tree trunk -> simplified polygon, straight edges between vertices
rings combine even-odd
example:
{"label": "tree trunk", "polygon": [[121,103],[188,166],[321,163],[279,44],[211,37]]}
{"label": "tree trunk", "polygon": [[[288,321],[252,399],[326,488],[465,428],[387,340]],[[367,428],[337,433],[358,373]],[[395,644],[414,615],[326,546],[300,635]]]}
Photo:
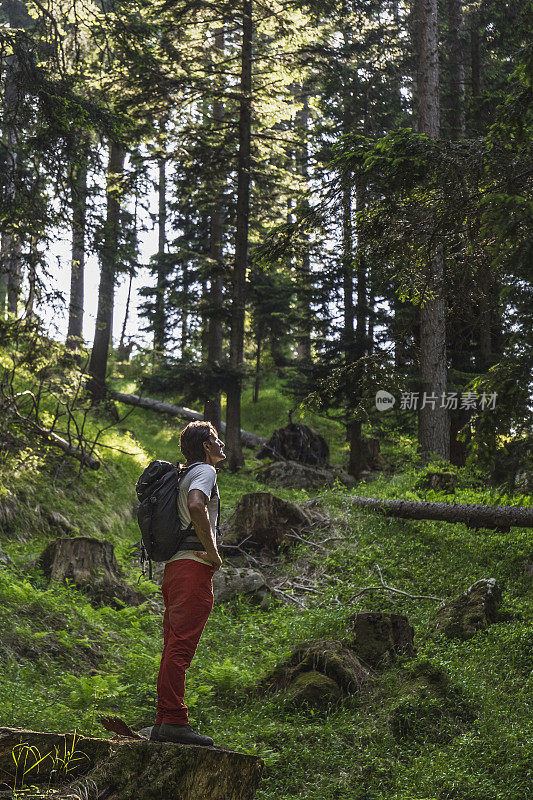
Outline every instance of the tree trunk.
{"label": "tree trunk", "polygon": [[475,11],[471,14],[470,25],[470,85],[471,93],[470,126],[474,134],[479,128],[479,122],[477,118],[479,109],[482,86],[481,48],[480,23],[479,11]]}
{"label": "tree trunk", "polygon": [[181,351],[181,361],[185,361],[188,341],[188,301],[187,299],[189,287],[189,271],[186,257],[183,258],[182,265],[182,280],[183,296],[184,300],[182,305],[181,314],[181,333],[180,337]]}
{"label": "tree trunk", "polygon": [[250,199],[250,165],[251,119],[252,57],[252,38],[253,34],[252,11],[252,0],[243,0],[243,26],[240,95],[238,174],[237,213],[235,259],[232,292],[232,309],[230,351],[230,364],[234,373],[227,392],[227,429],[226,442],[228,450],[228,463],[231,470],[235,471],[244,464],[240,434],[241,403],[245,308],[246,294],[246,276],[248,249],[248,234]]}
{"label": "tree trunk", "polygon": [[508,528],[512,526],[533,528],[533,509],[526,507],[510,506],[491,506],[464,504],[377,499],[351,496],[350,500],[356,506],[377,511],[385,515],[409,519],[425,519],[443,521],[454,523],[465,523],[468,527],[483,528]]}
{"label": "tree trunk", "polygon": [[[207,350],[207,361],[209,366],[217,366],[221,364],[223,356],[223,336],[222,331],[223,295],[223,185],[218,184],[211,212],[210,225],[210,255],[216,265],[211,267],[208,313]],[[221,401],[220,392],[218,391],[204,404],[204,418],[212,423],[217,431],[221,431]],[[214,128],[221,132],[224,116],[224,105],[221,99],[216,97],[213,102],[213,120]],[[219,28],[215,34],[215,48],[222,57],[224,51],[224,28]]]}
{"label": "tree trunk", "polygon": [[[17,112],[24,97],[24,91],[17,74],[19,67],[17,56],[13,53],[4,57],[5,70],[4,89],[2,101],[3,124],[2,126],[5,139],[5,148],[4,152],[6,176],[5,197],[8,207],[14,205],[17,192],[18,155]],[[5,317],[6,298],[8,313],[17,315],[21,281],[21,244],[20,237],[15,228],[8,224],[7,229],[2,232],[0,259],[0,319]],[[5,10],[10,28],[27,27],[29,20],[24,3],[11,0],[5,3]]]}
{"label": "tree trunk", "polygon": [[101,400],[105,397],[106,390],[105,381],[112,329],[114,302],[114,289],[117,263],[120,209],[120,182],[123,172],[125,153],[120,145],[112,143],[110,149],[107,182],[107,204],[103,246],[101,256],[101,269],[95,332],[89,367],[90,381],[87,387],[94,402]]}
{"label": "tree trunk", "polygon": [[[444,267],[442,247],[438,244],[430,247],[427,285],[434,297],[424,302],[420,311],[420,375],[422,395],[419,411],[418,438],[420,452],[426,461],[435,454],[445,459],[449,459],[449,422],[447,409],[440,407],[442,393],[446,393],[446,360],[445,307],[443,291]],[[415,22],[417,53],[417,75],[418,131],[432,138],[439,138],[439,82],[437,0],[415,0]],[[432,398],[436,396],[435,403],[425,401],[425,397]]]}
{"label": "tree trunk", "polygon": [[253,403],[258,403],[260,383],[260,372],[261,350],[263,332],[262,327],[263,329],[262,323],[259,323],[258,326],[256,338],[256,361],[254,385],[253,398]]}
{"label": "tree trunk", "polygon": [[464,138],[465,134],[464,89],[464,58],[463,37],[462,0],[447,0],[448,28],[448,59],[449,81],[449,96],[448,121],[450,138],[455,141]]}
{"label": "tree trunk", "polygon": [[73,166],[71,178],[72,234],[71,265],[71,278],[68,327],[66,345],[68,349],[74,349],[83,342],[84,288],[85,242],[86,220],[87,188],[87,157],[82,144],[82,151],[81,160]]}
{"label": "tree trunk", "polygon": [[119,361],[120,360],[128,361],[130,356],[132,343],[130,342],[126,346],[125,339],[126,331],[129,315],[132,285],[134,273],[133,267],[131,268],[129,278],[128,291],[124,317],[118,348]]}
{"label": "tree trunk", "polygon": [[[166,194],[166,155],[158,157],[158,229],[157,276],[154,315],[154,337],[153,341],[155,362],[160,359],[165,350],[166,341],[164,297],[166,278],[166,270],[163,263],[166,243],[166,223],[167,217]],[[160,125],[161,134],[164,138],[166,121],[162,119]],[[164,140],[160,146],[165,147]]]}
{"label": "tree trunk", "polygon": [[[304,242],[299,279],[300,291],[298,301],[300,313],[299,333],[297,343],[297,351],[298,359],[308,362],[312,360],[311,342],[312,322],[312,315],[309,297],[310,293],[311,273],[309,241],[308,235],[304,233]],[[298,112],[296,118],[297,125],[302,137],[302,146],[296,152],[297,169],[302,179],[304,193],[307,193],[308,175],[308,135],[309,113],[309,101],[306,89],[302,85],[302,107]],[[303,202],[304,209],[309,209],[309,204],[305,196]]]}

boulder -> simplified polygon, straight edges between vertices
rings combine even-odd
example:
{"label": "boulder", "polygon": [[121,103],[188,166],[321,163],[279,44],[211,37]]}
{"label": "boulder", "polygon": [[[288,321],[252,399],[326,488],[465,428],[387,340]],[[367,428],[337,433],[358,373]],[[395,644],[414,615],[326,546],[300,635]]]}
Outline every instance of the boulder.
{"label": "boulder", "polygon": [[286,698],[291,701],[296,705],[306,704],[323,709],[340,701],[342,697],[342,693],[338,684],[332,679],[317,671],[314,670],[298,674],[289,684],[284,693]]}
{"label": "boulder", "polygon": [[481,579],[468,588],[466,592],[437,611],[435,620],[436,626],[448,638],[468,639],[474,636],[478,631],[486,629],[489,625],[497,620],[499,610],[502,600],[502,591],[493,577],[489,579]]}
{"label": "boulder", "polygon": [[[153,743],[143,739],[120,739],[108,740],[82,737],[70,734],[49,734],[16,729],[0,728],[0,783],[14,784],[16,768],[13,758],[13,749],[22,753],[18,763],[26,769],[26,783],[47,785],[51,781],[60,786],[63,798],[72,795],[90,800],[104,797],[108,800],[152,800],[157,797],[173,800],[252,800],[259,785],[263,764],[260,758],[216,747],[209,748],[168,743]],[[65,767],[65,753],[70,754]]]}
{"label": "boulder", "polygon": [[86,537],[54,539],[44,550],[37,562],[47,578],[51,581],[71,582],[79,589],[85,592],[91,600],[100,605],[109,605],[121,608],[123,604],[138,605],[146,601],[146,596],[128,586],[122,579],[120,569],[115,557],[113,546],[107,541]]}
{"label": "boulder", "polygon": [[416,652],[414,645],[414,631],[405,615],[381,612],[358,612],[349,619],[349,629],[353,637],[351,645],[363,663],[373,666],[390,663],[398,655],[414,656]]}
{"label": "boulder", "polygon": [[286,426],[275,430],[273,434],[259,452],[257,458],[271,458],[276,461],[288,460],[313,465],[327,465],[329,461],[329,447],[324,437],[306,425],[291,422]]}
{"label": "boulder", "polygon": [[258,481],[274,486],[285,488],[292,488],[316,491],[326,488],[330,488],[338,483],[352,489],[356,484],[356,480],[342,469],[333,467],[315,467],[292,461],[280,461],[269,464],[254,471],[254,475]]}
{"label": "boulder", "polygon": [[[341,695],[356,693],[366,684],[369,676],[369,670],[363,666],[355,653],[345,643],[338,641],[317,640],[303,643],[294,648],[290,656],[278,664],[271,673],[260,682],[258,688],[260,692],[281,691],[285,692],[296,680],[301,675],[309,673],[319,674],[328,678],[336,684]],[[297,684],[303,689],[305,682]],[[313,680],[309,679],[309,686],[313,685]]]}
{"label": "boulder", "polygon": [[293,543],[294,539],[292,532],[308,529],[314,525],[326,523],[326,517],[314,508],[301,506],[281,499],[269,493],[253,493],[243,495],[223,530],[223,547],[227,545],[234,546],[245,544],[246,549],[267,549],[274,552]]}
{"label": "boulder", "polygon": [[238,595],[243,595],[254,604],[259,605],[264,609],[269,607],[271,592],[261,572],[245,567],[235,567],[225,564],[222,568],[213,574],[213,588],[215,600],[224,602]]}

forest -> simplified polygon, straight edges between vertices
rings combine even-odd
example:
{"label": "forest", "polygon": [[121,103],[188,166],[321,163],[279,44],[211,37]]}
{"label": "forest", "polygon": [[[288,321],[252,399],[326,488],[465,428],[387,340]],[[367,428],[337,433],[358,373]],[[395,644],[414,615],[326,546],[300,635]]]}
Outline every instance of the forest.
{"label": "forest", "polygon": [[[0,797],[85,800],[528,800],[531,790],[531,580],[533,576],[532,439],[533,71],[532,0],[0,0]],[[215,750],[149,742],[144,737],[154,722],[163,633],[162,564],[142,565],[135,482],[152,459],[181,463],[180,430],[199,419],[211,422],[225,443],[226,460],[217,468],[221,500],[220,570],[213,576],[215,604],[187,676],[186,701],[195,727],[215,738]]]}

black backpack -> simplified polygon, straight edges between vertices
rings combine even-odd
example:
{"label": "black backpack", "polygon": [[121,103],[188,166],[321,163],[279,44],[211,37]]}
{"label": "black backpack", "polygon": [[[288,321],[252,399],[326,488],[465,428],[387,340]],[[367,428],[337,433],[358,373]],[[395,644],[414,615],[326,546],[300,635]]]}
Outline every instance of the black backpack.
{"label": "black backpack", "polygon": [[161,562],[169,560],[179,549],[184,538],[194,529],[191,522],[187,528],[183,528],[178,514],[177,501],[180,481],[191,467],[179,469],[169,462],[158,460],[150,463],[140,477],[136,485],[136,491],[140,504],[137,515],[142,536],[141,547],[141,561],[143,576],[145,572],[145,560],[149,561],[149,577],[152,578],[152,561]]}

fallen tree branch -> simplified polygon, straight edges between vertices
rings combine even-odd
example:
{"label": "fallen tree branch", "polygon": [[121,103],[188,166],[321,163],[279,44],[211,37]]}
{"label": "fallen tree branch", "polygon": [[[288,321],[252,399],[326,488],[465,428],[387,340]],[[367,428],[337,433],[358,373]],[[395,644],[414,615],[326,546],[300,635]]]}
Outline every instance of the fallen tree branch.
{"label": "fallen tree branch", "polygon": [[[127,394],[109,390],[107,394],[116,401],[176,417],[191,421],[202,421],[204,418],[202,414],[191,409],[175,405],[171,403],[137,395],[131,394]],[[261,446],[266,442],[265,438],[241,429],[241,438],[244,445],[252,448]],[[225,433],[226,429],[226,425],[223,421],[221,424],[221,432]]]}
{"label": "fallen tree branch", "polygon": [[[78,460],[82,465],[94,470],[98,470],[100,466],[100,461],[93,456],[73,446],[66,440],[51,430],[45,428],[37,422],[27,417],[21,413],[13,402],[4,404],[4,409],[13,414],[23,422],[41,438],[50,444],[59,448],[66,454]],[[28,392],[24,394],[32,394]]]}
{"label": "fallen tree branch", "polygon": [[349,602],[355,600],[363,594],[367,592],[380,590],[384,590],[404,596],[410,599],[418,600],[423,599],[444,603],[446,599],[438,597],[425,595],[413,595],[406,592],[384,584],[377,586],[363,587],[359,588],[356,594],[349,598]]}
{"label": "fallen tree branch", "polygon": [[424,519],[466,524],[468,527],[509,530],[511,526],[533,528],[533,507],[507,506],[493,506],[469,504],[456,504],[420,501],[411,501],[369,498],[356,496],[349,498],[353,505],[379,512],[385,515],[409,519]]}

